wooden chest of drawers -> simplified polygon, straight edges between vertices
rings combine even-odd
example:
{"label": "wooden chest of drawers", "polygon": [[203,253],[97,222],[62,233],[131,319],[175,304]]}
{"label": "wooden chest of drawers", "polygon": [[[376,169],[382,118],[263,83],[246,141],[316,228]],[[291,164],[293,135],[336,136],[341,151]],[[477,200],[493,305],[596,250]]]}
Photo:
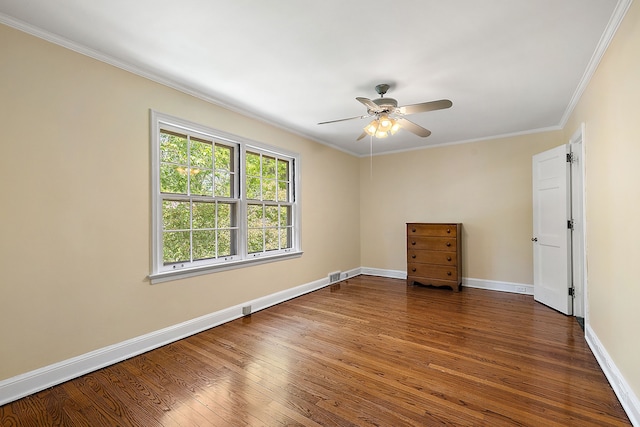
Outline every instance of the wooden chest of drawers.
{"label": "wooden chest of drawers", "polygon": [[461,255],[461,224],[457,223],[407,223],[407,285],[418,283],[425,285],[442,286],[450,286],[455,292],[459,291],[462,282]]}

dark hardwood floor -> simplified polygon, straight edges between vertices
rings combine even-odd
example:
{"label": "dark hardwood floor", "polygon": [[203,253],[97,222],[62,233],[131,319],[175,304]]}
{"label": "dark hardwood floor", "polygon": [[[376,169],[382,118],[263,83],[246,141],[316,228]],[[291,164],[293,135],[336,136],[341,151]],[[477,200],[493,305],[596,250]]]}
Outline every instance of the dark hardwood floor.
{"label": "dark hardwood floor", "polygon": [[407,287],[404,280],[359,276],[215,328],[0,407],[0,426],[271,426],[292,425],[315,426],[576,426],[614,426],[631,425],[585,342],[581,328],[573,317],[566,317],[536,302],[529,296],[465,288],[461,292],[418,286]]}

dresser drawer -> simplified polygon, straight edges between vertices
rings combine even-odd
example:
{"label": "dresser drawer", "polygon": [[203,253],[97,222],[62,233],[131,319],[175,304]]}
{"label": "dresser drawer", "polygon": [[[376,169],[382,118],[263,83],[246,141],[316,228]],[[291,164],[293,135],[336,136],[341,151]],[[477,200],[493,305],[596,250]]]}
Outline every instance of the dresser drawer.
{"label": "dresser drawer", "polygon": [[408,267],[407,276],[418,278],[420,277],[455,281],[458,279],[457,266],[444,266],[409,262]]}
{"label": "dresser drawer", "polygon": [[457,237],[457,224],[436,224],[414,223],[407,223],[407,236],[432,236]]}
{"label": "dresser drawer", "polygon": [[407,249],[417,249],[439,251],[457,252],[457,242],[456,238],[440,237],[430,237],[408,236],[407,241]]}
{"label": "dresser drawer", "polygon": [[429,264],[452,265],[457,265],[457,256],[456,252],[433,251],[427,250],[422,250],[409,248],[407,252],[407,261],[410,263],[425,263]]}

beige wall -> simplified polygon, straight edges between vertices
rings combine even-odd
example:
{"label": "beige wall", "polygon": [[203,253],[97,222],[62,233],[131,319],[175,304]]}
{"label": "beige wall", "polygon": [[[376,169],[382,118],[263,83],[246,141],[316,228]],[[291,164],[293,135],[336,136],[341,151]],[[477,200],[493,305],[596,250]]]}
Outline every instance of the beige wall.
{"label": "beige wall", "polygon": [[532,155],[563,143],[561,131],[489,140],[470,144],[453,145],[361,159],[361,243],[362,265],[368,267],[406,271],[406,241],[405,222],[463,222],[463,277],[526,284],[533,284],[532,249],[532,187],[531,172]]}
{"label": "beige wall", "polygon": [[[15,30],[1,25],[2,63],[0,67],[0,115],[2,122],[0,169],[0,376],[1,380],[272,293],[323,278],[331,271],[352,269],[360,266],[358,159],[240,115]],[[149,108],[301,154],[302,243],[304,255],[300,258],[153,285],[146,278],[150,271],[150,159]]]}
{"label": "beige wall", "polygon": [[585,122],[586,206],[586,221],[589,319],[590,325],[633,390],[636,396],[640,396],[640,340],[637,335],[640,324],[640,286],[636,264],[640,258],[640,57],[640,5],[637,1],[632,4],[588,87],[565,128],[565,140]]}

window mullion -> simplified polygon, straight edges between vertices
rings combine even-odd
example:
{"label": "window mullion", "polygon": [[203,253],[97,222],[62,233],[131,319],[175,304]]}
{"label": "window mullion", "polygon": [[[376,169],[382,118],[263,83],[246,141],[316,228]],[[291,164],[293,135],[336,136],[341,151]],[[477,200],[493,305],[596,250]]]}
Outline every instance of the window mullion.
{"label": "window mullion", "polygon": [[262,226],[261,224],[262,232],[262,253],[266,252],[266,228],[267,230],[266,223],[266,206],[264,202],[262,204]]}
{"label": "window mullion", "polygon": [[189,231],[190,241],[190,262],[193,262],[194,257],[193,250],[193,237],[194,239],[193,232],[193,200],[194,199],[190,198],[189,203]]}
{"label": "window mullion", "polygon": [[218,240],[219,230],[219,222],[218,207],[218,203],[216,200],[214,203],[215,207],[214,208],[214,216],[215,214],[214,223],[214,243],[215,257],[218,258],[219,254],[218,250],[219,250]]}
{"label": "window mullion", "polygon": [[247,184],[246,181],[246,147],[242,146],[238,154],[238,164],[235,170],[239,171],[238,193],[237,195],[239,199],[238,208],[236,214],[236,226],[238,230],[236,234],[237,250],[243,259],[248,257],[248,219],[247,215],[248,211],[247,205],[248,203],[246,193]]}
{"label": "window mullion", "polygon": [[261,201],[263,201],[264,197],[263,196],[263,184],[264,186],[263,178],[264,180],[263,171],[263,154],[259,152],[259,180],[260,184],[259,199]]}

